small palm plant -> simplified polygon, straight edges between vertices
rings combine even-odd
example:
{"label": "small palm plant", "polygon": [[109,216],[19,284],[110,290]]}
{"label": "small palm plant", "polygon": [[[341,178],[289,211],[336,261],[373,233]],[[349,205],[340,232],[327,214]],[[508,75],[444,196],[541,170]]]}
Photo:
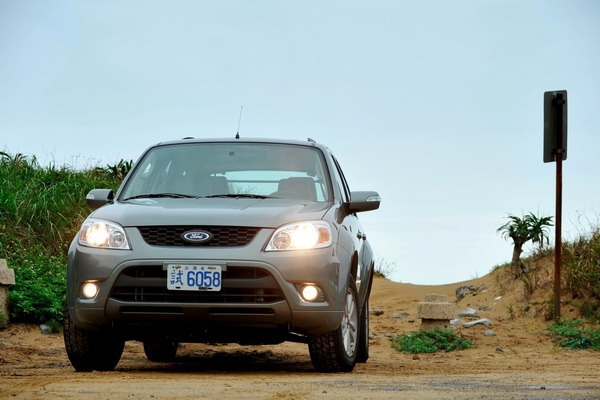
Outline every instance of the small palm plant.
{"label": "small palm plant", "polygon": [[552,221],[552,217],[538,217],[531,212],[521,218],[513,215],[508,216],[509,222],[499,227],[496,231],[502,233],[503,238],[513,240],[513,253],[511,261],[511,272],[514,279],[518,278],[522,272],[522,265],[520,260],[520,256],[523,250],[523,245],[530,240],[534,243],[538,243],[540,251],[543,249],[544,243],[549,244],[549,232],[548,227],[553,226]]}

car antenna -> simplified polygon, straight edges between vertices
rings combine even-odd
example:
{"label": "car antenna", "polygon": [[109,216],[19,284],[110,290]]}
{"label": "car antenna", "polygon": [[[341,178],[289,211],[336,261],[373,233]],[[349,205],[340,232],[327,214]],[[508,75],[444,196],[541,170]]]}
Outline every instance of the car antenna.
{"label": "car antenna", "polygon": [[239,139],[240,138],[239,133],[240,126],[241,122],[242,113],[243,109],[243,106],[240,107],[240,112],[239,116],[238,125],[237,133],[236,134],[235,139]]}

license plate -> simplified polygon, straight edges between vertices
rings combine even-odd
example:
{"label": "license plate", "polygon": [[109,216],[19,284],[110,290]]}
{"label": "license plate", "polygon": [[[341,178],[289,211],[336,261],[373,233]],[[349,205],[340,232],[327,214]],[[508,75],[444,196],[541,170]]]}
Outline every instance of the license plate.
{"label": "license plate", "polygon": [[167,288],[170,290],[208,291],[221,291],[221,265],[191,265],[169,264],[167,267]]}

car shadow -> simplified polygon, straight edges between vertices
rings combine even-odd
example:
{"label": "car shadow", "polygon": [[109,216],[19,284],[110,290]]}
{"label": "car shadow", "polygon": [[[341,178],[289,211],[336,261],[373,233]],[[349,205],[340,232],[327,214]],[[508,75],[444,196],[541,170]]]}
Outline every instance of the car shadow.
{"label": "car shadow", "polygon": [[156,372],[208,372],[212,373],[243,372],[275,372],[314,373],[315,371],[307,351],[303,354],[292,353],[284,351],[280,352],[269,349],[240,347],[231,345],[211,347],[203,345],[198,348],[194,345],[185,344],[181,346],[174,360],[166,362],[153,362],[148,360],[142,351],[124,353],[116,369],[117,371]]}

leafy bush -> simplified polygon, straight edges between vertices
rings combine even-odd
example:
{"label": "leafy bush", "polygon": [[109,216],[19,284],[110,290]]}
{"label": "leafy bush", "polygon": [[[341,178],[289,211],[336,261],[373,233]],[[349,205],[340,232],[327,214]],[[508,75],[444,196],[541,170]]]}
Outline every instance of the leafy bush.
{"label": "leafy bush", "polygon": [[587,328],[584,323],[584,322],[578,319],[569,319],[571,320],[560,321],[549,326],[548,329],[553,336],[553,341],[561,347],[572,349],[591,349],[600,351],[600,328]]}
{"label": "leafy bush", "polygon": [[428,353],[434,353],[441,350],[447,351],[467,349],[473,347],[472,343],[466,339],[456,336],[453,331],[437,328],[433,331],[425,331],[421,330],[413,333],[404,334],[391,338],[392,347],[407,354]]}
{"label": "leafy bush", "polygon": [[59,324],[61,319],[66,299],[66,261],[61,257],[40,254],[32,255],[17,259],[19,268],[15,268],[15,278],[16,284],[11,288],[9,300],[10,315],[12,322],[41,323]]}

